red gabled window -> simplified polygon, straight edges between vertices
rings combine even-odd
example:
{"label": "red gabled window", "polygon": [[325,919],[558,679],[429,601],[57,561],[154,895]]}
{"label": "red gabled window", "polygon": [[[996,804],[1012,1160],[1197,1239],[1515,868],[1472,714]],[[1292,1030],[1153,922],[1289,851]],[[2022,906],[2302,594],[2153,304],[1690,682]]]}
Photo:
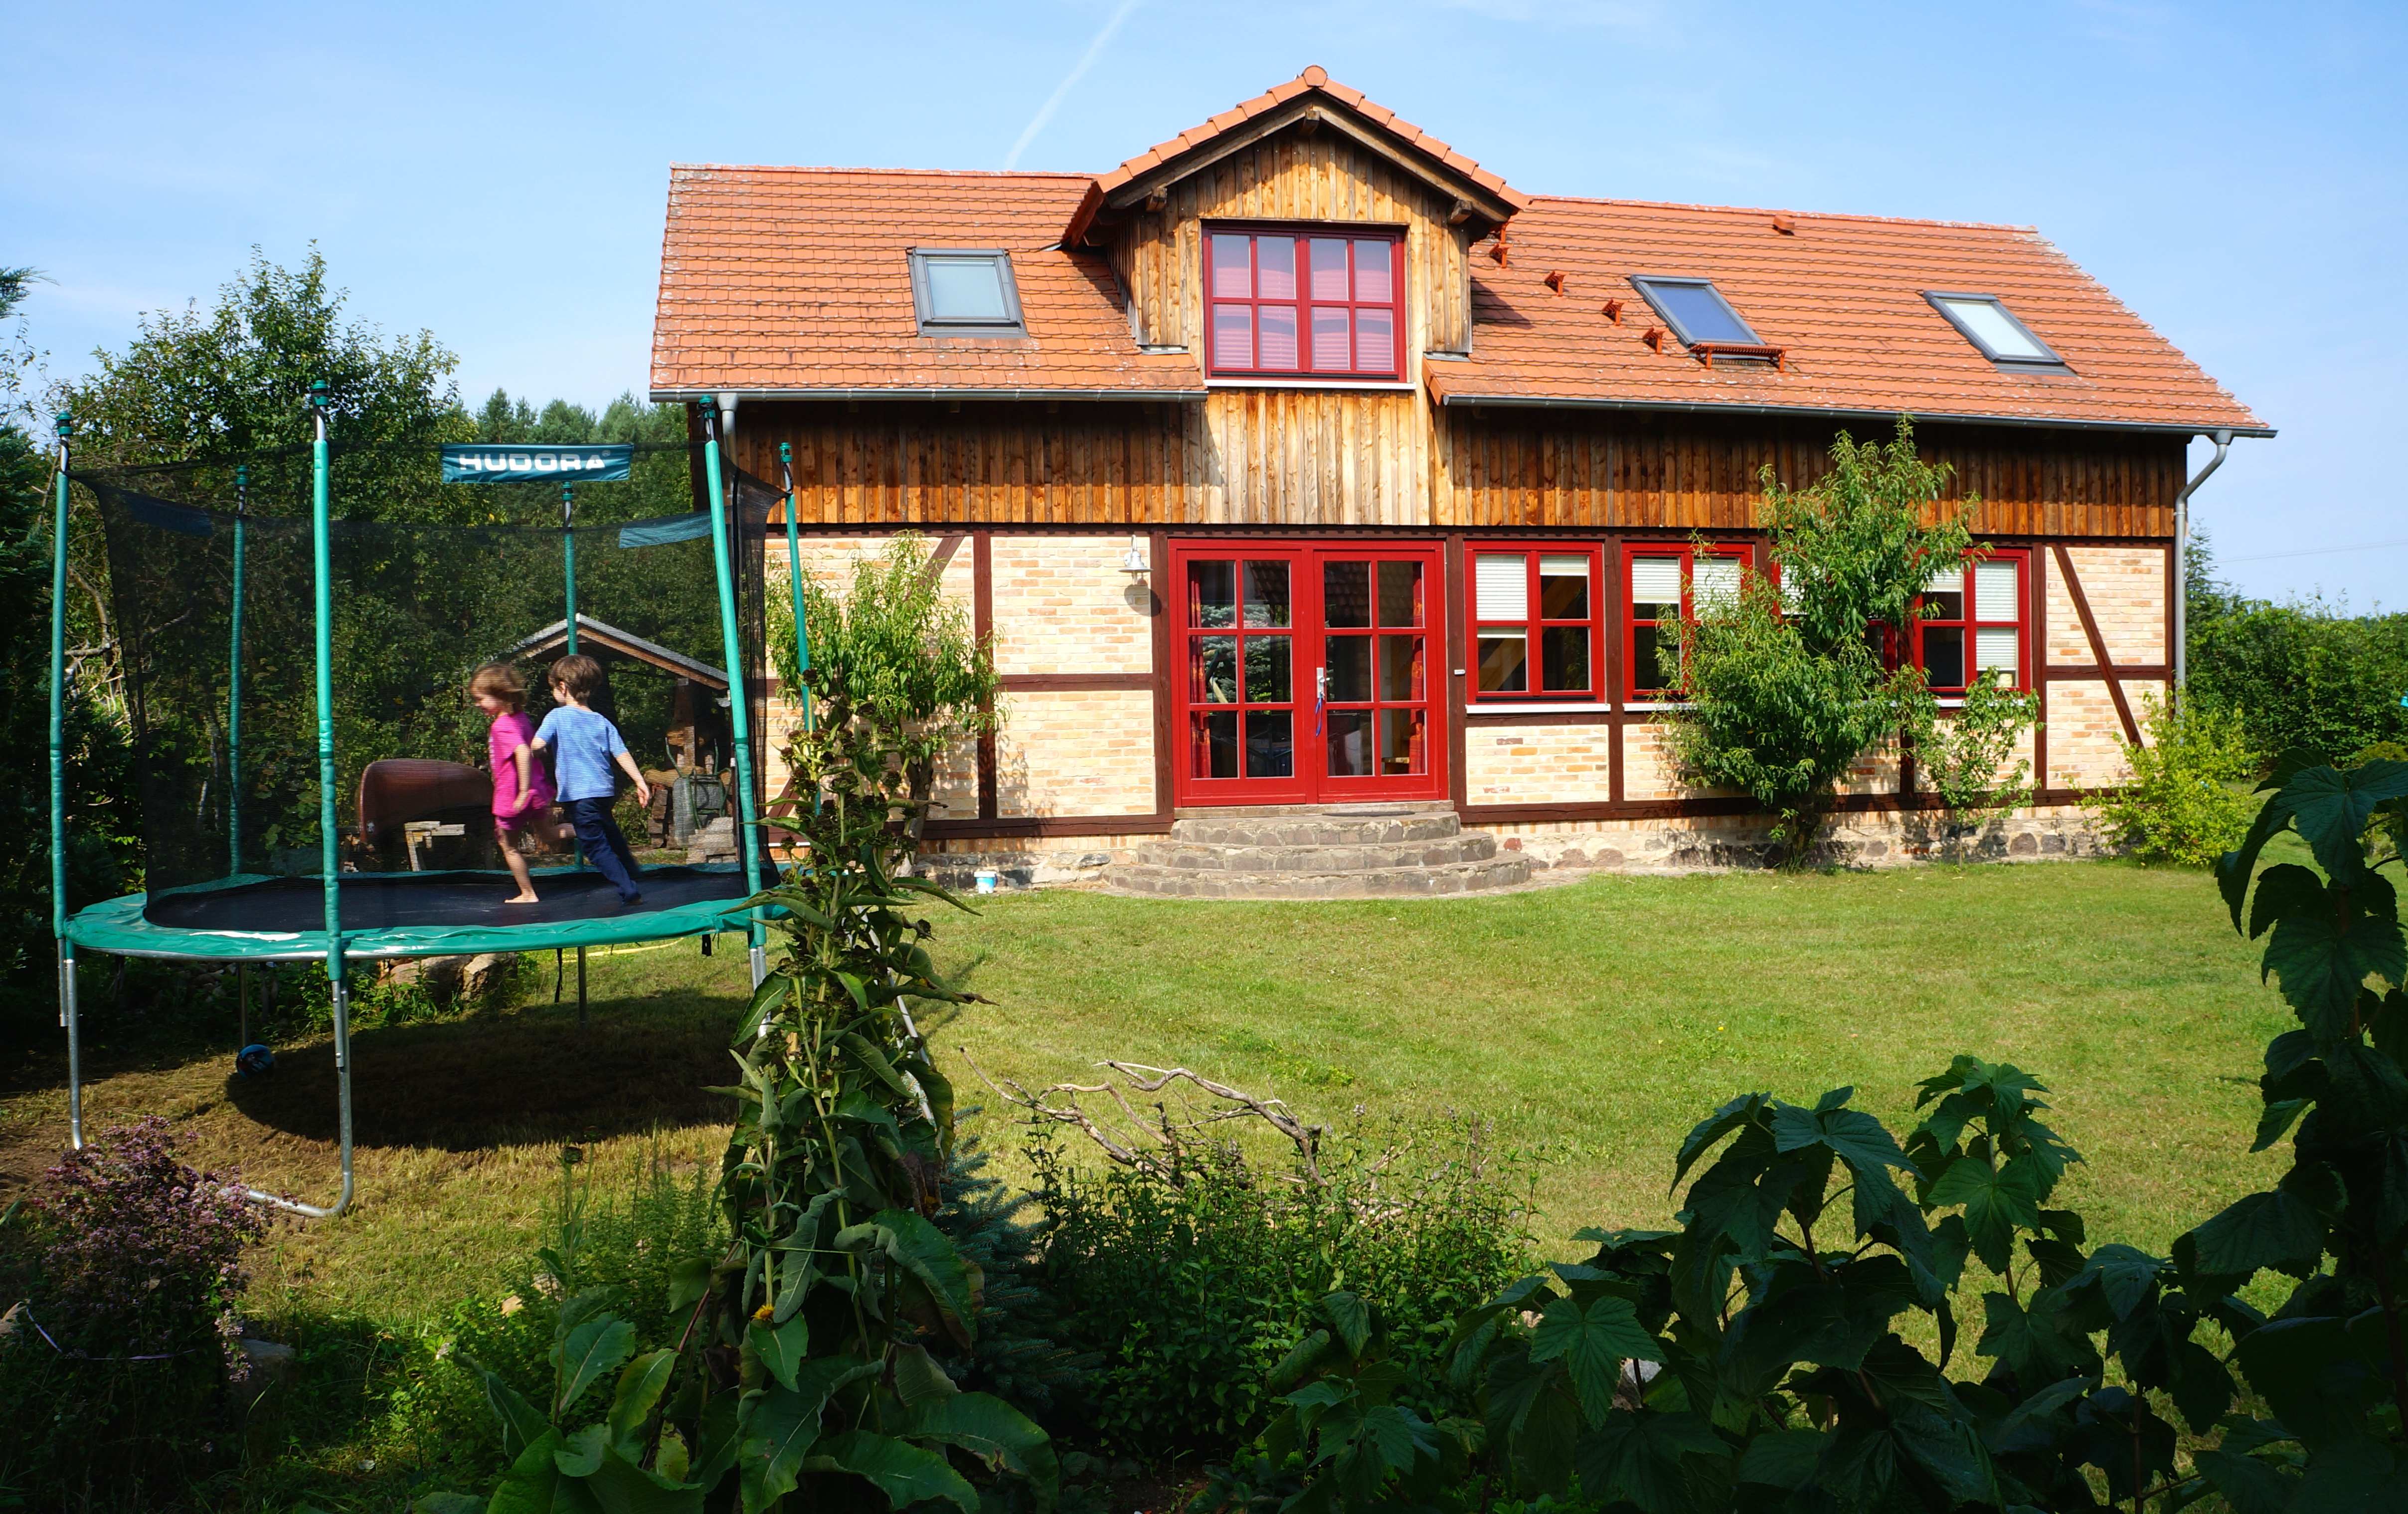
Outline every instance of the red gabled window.
{"label": "red gabled window", "polygon": [[1207,225],[1204,238],[1207,373],[1213,377],[1313,378],[1394,380],[1403,377],[1405,327],[1401,235],[1391,229],[1254,228]]}
{"label": "red gabled window", "polygon": [[2012,688],[2028,686],[2028,551],[1995,550],[1933,574],[1918,602],[1925,613],[1912,627],[1913,663],[1923,670],[1928,686],[1937,694],[1962,694],[1976,672],[2000,674]]}
{"label": "red gabled window", "polygon": [[1754,562],[1754,550],[1748,543],[1715,543],[1700,554],[1686,543],[1631,544],[1625,548],[1622,576],[1625,611],[1625,681],[1627,697],[1640,700],[1669,697],[1679,685],[1678,648],[1681,626],[1694,619],[1698,602],[1739,594],[1743,570]]}
{"label": "red gabled window", "polygon": [[1472,699],[1589,699],[1600,697],[1603,685],[1599,553],[1595,546],[1572,545],[1500,548],[1475,544],[1470,550],[1470,619],[1474,627],[1476,676],[1471,687]]}

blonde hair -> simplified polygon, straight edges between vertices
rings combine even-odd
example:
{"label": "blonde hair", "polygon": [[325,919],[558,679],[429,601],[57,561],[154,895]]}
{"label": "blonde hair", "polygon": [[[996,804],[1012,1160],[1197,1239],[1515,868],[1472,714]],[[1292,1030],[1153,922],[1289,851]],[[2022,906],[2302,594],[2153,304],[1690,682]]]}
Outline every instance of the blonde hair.
{"label": "blonde hair", "polygon": [[525,700],[526,687],[523,678],[512,665],[505,662],[490,662],[478,668],[472,676],[469,686],[472,696],[488,696],[503,700],[514,711],[522,709]]}
{"label": "blonde hair", "polygon": [[600,664],[593,658],[577,653],[559,659],[550,666],[549,682],[555,686],[564,687],[579,700],[590,699],[603,685],[603,671]]}

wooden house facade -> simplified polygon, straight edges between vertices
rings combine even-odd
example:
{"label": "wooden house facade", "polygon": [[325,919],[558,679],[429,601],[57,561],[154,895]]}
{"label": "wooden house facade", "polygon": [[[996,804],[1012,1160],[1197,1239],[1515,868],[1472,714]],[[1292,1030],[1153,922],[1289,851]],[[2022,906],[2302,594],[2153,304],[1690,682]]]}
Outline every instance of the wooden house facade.
{"label": "wooden house facade", "polygon": [[[673,169],[654,351],[653,397],[715,408],[738,467],[793,494],[810,571],[833,580],[897,530],[919,531],[995,653],[1008,704],[1000,734],[953,763],[930,834],[951,850],[1019,859],[1025,875],[1072,873],[1212,806],[1439,801],[1541,861],[1639,861],[1742,838],[1760,823],[1738,800],[1685,790],[1666,760],[1660,627],[1765,555],[1756,504],[1765,470],[1794,487],[1818,476],[1837,431],[1878,437],[1910,414],[1925,454],[1949,464],[1985,550],[1935,581],[1911,655],[1939,690],[2000,676],[2040,695],[2042,723],[2026,743],[2041,791],[2005,838],[2015,850],[2080,849],[2079,797],[2121,776],[2120,746],[2172,675],[2176,513],[2192,435],[2272,435],[2252,414],[2028,228],[1530,196],[1315,69],[1100,176],[687,166]],[[1912,762],[1893,757],[1857,773],[1844,805],[1868,851],[1902,843],[1923,806]]]}

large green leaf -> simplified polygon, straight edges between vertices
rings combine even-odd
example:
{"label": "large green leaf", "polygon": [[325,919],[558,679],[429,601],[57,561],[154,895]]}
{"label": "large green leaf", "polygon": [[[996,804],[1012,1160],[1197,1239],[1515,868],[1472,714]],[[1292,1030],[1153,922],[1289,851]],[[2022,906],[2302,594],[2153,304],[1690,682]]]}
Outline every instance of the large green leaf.
{"label": "large green leaf", "polygon": [[604,1377],[618,1370],[632,1352],[636,1334],[630,1322],[603,1314],[578,1324],[553,1350],[552,1357],[559,1375],[560,1390],[552,1410],[554,1419],[565,1418],[588,1390]]}
{"label": "large green leaf", "polygon": [[2300,885],[2296,875],[2315,878],[2305,869],[2286,864],[2269,871],[2260,896],[2278,874],[2287,874],[2284,896],[2290,901],[2276,920],[2265,952],[2263,973],[2276,977],[2284,996],[2320,1042],[2329,1045],[2346,1036],[2365,979],[2372,973],[2396,984],[2408,973],[2408,944],[2398,919],[2396,895],[2389,882],[2378,874],[2367,872],[2349,888]]}
{"label": "large green leaf", "polygon": [[702,1514],[708,1490],[701,1485],[681,1486],[638,1466],[612,1450],[606,1449],[598,1468],[585,1479],[585,1486],[604,1514]]}
{"label": "large green leaf", "polygon": [[867,1480],[887,1497],[892,1508],[902,1509],[925,1501],[943,1499],[953,1502],[966,1514],[980,1514],[977,1491],[950,1465],[941,1453],[874,1432],[851,1430],[823,1438],[803,1464],[808,1470],[847,1473]]}
{"label": "large green leaf", "polygon": [[838,1233],[834,1243],[837,1249],[881,1252],[924,1286],[947,1332],[965,1346],[973,1340],[974,1276],[950,1240],[924,1217],[910,1211],[889,1209]]}
{"label": "large green leaf", "polygon": [[1611,1408],[1623,1361],[1634,1358],[1661,1363],[1665,1351],[1638,1322],[1635,1307],[1628,1300],[1610,1294],[1596,1297],[1584,1305],[1570,1298],[1558,1298],[1548,1305],[1532,1334],[1528,1358],[1537,1363],[1561,1359],[1590,1424],[1599,1424]]}
{"label": "large green leaf", "polygon": [[2313,1207],[2285,1188],[2245,1196],[2186,1235],[2189,1267],[2211,1276],[2244,1278],[2268,1268],[2302,1276],[2315,1265],[2323,1246],[2323,1224]]}
{"label": "large green leaf", "polygon": [[805,1456],[819,1437],[823,1414],[832,1392],[848,1383],[877,1374],[880,1364],[830,1356],[804,1363],[796,1374],[796,1386],[790,1389],[781,1384],[744,1397],[740,1412],[742,1496],[748,1512],[765,1508],[794,1488]]}
{"label": "large green leaf", "polygon": [[2061,1289],[2042,1289],[2025,1302],[1998,1291],[1984,1295],[1985,1328],[1976,1347],[1981,1354],[1995,1358],[2024,1382],[2055,1382],[2068,1377],[2094,1376],[2102,1366],[2095,1348],[2071,1311],[2069,1291]]}
{"label": "large green leaf", "polygon": [[909,1407],[927,1400],[952,1396],[959,1391],[957,1385],[924,1347],[915,1343],[896,1348],[892,1360],[891,1379],[896,1395]]}
{"label": "large green leaf", "polygon": [[2298,829],[2325,871],[2338,881],[2355,878],[2364,867],[2360,840],[2376,807],[2384,800],[2408,794],[2408,762],[2378,759],[2346,771],[2323,766],[2300,771],[2281,790],[2278,798],[2290,812]]}
{"label": "large green leaf", "polygon": [[1693,1506],[1682,1465],[1686,1459],[1727,1459],[1731,1452],[1704,1419],[1693,1413],[1615,1410],[1595,1432],[1584,1436],[1574,1455],[1583,1492],[1592,1498],[1627,1500],[1650,1514],[1684,1514]]}
{"label": "large green leaf", "polygon": [[[809,1332],[807,1319],[799,1313],[777,1326],[756,1319],[748,1323],[745,1342],[777,1383],[790,1390],[796,1388],[796,1374],[808,1358]],[[797,1263],[798,1272],[809,1263]]]}
{"label": "large green leaf", "polygon": [[1713,1115],[1694,1128],[1684,1140],[1677,1154],[1675,1175],[1670,1187],[1676,1189],[1696,1161],[1729,1132],[1755,1120],[1770,1099],[1768,1094],[1755,1093],[1735,1098],[1717,1109]]}
{"label": "large green leaf", "polygon": [[632,1360],[621,1376],[607,1420],[612,1442],[622,1454],[637,1460],[640,1458],[640,1438],[672,1376],[679,1355],[674,1349],[662,1348]]}
{"label": "large green leaf", "polygon": [[2233,1514],[2285,1514],[2299,1488],[2299,1479],[2257,1458],[2217,1449],[2201,1449],[2194,1452],[2194,1464],[2229,1506]]}
{"label": "large green leaf", "polygon": [[1932,1186],[1926,1203],[1935,1208],[1961,1204],[1973,1249],[1993,1273],[2005,1274],[2012,1261],[2016,1231],[2038,1229],[2040,1202],[2049,1188],[2044,1171],[2027,1158],[2018,1158],[1995,1170],[1981,1159],[1965,1155],[1951,1164]]}
{"label": "large green leaf", "polygon": [[514,1458],[544,1436],[553,1433],[550,1419],[511,1386],[464,1352],[461,1360],[480,1377],[488,1403],[501,1425],[504,1454]]}
{"label": "large green leaf", "polygon": [[1330,1321],[1350,1357],[1359,1357],[1368,1343],[1371,1329],[1370,1310],[1361,1298],[1350,1291],[1339,1291],[1325,1296],[1320,1303],[1321,1311]]}
{"label": "large green leaf", "polygon": [[1058,1485],[1058,1464],[1050,1436],[1017,1409],[993,1395],[975,1391],[923,1402],[913,1409],[899,1433],[910,1438],[939,1441],[970,1452],[995,1470],[1011,1472],[1029,1479],[1036,1503],[1040,1509],[1053,1506]]}
{"label": "large green leaf", "polygon": [[555,1463],[563,1442],[557,1431],[547,1427],[542,1436],[526,1446],[505,1474],[487,1507],[488,1514],[604,1514],[600,1505],[581,1481],[563,1475]]}

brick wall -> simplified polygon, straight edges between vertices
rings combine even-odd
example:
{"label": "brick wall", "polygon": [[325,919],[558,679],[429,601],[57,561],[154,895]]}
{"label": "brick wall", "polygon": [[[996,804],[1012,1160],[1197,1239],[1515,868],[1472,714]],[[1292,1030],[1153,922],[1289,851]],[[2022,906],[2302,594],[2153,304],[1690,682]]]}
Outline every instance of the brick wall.
{"label": "brick wall", "polygon": [[1612,726],[1589,725],[1473,726],[1465,731],[1466,799],[1469,804],[1588,802],[1610,799]]}
{"label": "brick wall", "polygon": [[[2097,787],[2121,784],[2130,776],[2121,752],[2125,733],[2105,683],[2086,680],[2050,684],[2047,731],[2050,787]],[[2158,681],[2125,681],[2123,688],[2137,722],[2144,719],[2144,701],[2153,697],[2163,701],[2170,685]]]}
{"label": "brick wall", "polygon": [[[2168,660],[2169,608],[2166,592],[2167,549],[2156,546],[2071,546],[2067,551],[2113,662],[2159,664]],[[2053,551],[2045,555],[2048,613],[2046,642],[2050,663],[2083,665],[2097,661]]]}
{"label": "brick wall", "polygon": [[1007,697],[997,744],[997,809],[1003,816],[1151,815],[1155,809],[1153,698],[1149,690],[1016,692]]}
{"label": "brick wall", "polygon": [[1152,668],[1151,577],[1133,578],[1122,569],[1129,538],[1115,537],[995,537],[992,546],[992,582],[996,668],[1002,673],[1150,672]]}

